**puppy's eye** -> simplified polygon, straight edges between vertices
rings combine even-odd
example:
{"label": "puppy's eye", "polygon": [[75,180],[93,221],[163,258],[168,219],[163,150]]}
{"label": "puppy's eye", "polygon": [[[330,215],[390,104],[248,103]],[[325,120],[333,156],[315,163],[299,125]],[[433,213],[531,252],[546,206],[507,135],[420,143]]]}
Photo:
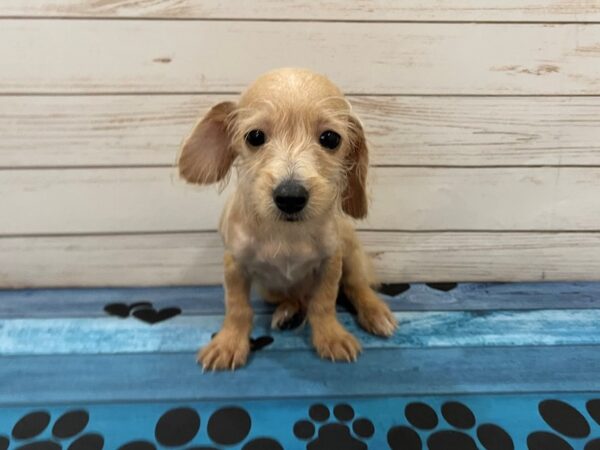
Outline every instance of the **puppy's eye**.
{"label": "puppy's eye", "polygon": [[266,137],[263,131],[258,129],[254,129],[256,130],[252,130],[246,134],[245,139],[247,143],[251,146],[256,147],[262,146],[265,142],[266,141]]}
{"label": "puppy's eye", "polygon": [[327,149],[334,150],[339,146],[341,139],[340,135],[334,131],[330,130],[327,130],[320,135],[319,140],[321,146]]}

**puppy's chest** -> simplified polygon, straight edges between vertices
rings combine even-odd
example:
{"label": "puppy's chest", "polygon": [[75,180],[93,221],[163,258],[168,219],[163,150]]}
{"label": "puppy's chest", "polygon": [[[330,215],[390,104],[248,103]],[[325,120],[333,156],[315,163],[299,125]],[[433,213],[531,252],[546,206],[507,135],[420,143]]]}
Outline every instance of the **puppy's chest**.
{"label": "puppy's chest", "polygon": [[321,240],[312,238],[300,238],[296,236],[272,236],[261,238],[249,236],[245,239],[242,239],[233,244],[232,249],[237,259],[242,262],[250,274],[265,287],[280,288],[290,287],[317,274],[323,262],[332,252]]}

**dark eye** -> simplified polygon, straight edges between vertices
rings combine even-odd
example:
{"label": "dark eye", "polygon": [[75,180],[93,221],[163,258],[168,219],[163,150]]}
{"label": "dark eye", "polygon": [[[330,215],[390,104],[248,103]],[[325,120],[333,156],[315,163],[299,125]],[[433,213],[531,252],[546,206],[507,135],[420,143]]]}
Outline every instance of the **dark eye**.
{"label": "dark eye", "polygon": [[245,137],[246,142],[251,146],[255,147],[259,147],[265,143],[266,137],[263,131],[258,129],[256,129],[247,133]]}
{"label": "dark eye", "polygon": [[340,135],[334,131],[330,130],[327,130],[320,135],[319,140],[321,146],[328,149],[333,150],[339,146],[341,139]]}

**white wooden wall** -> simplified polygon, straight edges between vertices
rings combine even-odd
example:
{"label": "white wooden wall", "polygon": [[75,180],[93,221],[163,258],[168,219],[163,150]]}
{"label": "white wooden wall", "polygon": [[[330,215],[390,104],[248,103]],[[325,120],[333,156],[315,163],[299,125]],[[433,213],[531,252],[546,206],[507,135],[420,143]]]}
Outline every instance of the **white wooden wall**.
{"label": "white wooden wall", "polygon": [[198,116],[215,102],[231,98],[260,73],[279,66],[306,66],[326,73],[348,93],[369,134],[373,151],[371,218],[357,225],[384,281],[567,280],[600,279],[600,0],[327,0],[317,3],[307,0],[1,0],[0,5],[0,287],[219,283],[221,276],[221,244],[215,230],[223,198],[213,189],[196,189],[178,181],[173,165],[180,141]]}

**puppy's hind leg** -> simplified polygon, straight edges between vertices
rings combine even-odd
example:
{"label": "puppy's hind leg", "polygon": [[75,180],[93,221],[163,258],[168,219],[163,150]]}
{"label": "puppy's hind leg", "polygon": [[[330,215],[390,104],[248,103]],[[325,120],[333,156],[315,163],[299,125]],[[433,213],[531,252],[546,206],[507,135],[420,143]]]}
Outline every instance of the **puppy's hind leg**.
{"label": "puppy's hind leg", "polygon": [[304,321],[305,315],[300,301],[289,296],[277,292],[261,289],[261,294],[265,301],[276,306],[276,308],[272,316],[271,327],[273,329],[286,330],[297,328]]}
{"label": "puppy's hind leg", "polygon": [[398,326],[396,320],[387,304],[381,299],[371,287],[374,283],[374,278],[368,257],[364,252],[353,229],[348,227],[344,230],[343,243],[344,241],[343,257],[342,288],[356,310],[360,325],[367,331],[376,335],[388,337],[392,335]]}

